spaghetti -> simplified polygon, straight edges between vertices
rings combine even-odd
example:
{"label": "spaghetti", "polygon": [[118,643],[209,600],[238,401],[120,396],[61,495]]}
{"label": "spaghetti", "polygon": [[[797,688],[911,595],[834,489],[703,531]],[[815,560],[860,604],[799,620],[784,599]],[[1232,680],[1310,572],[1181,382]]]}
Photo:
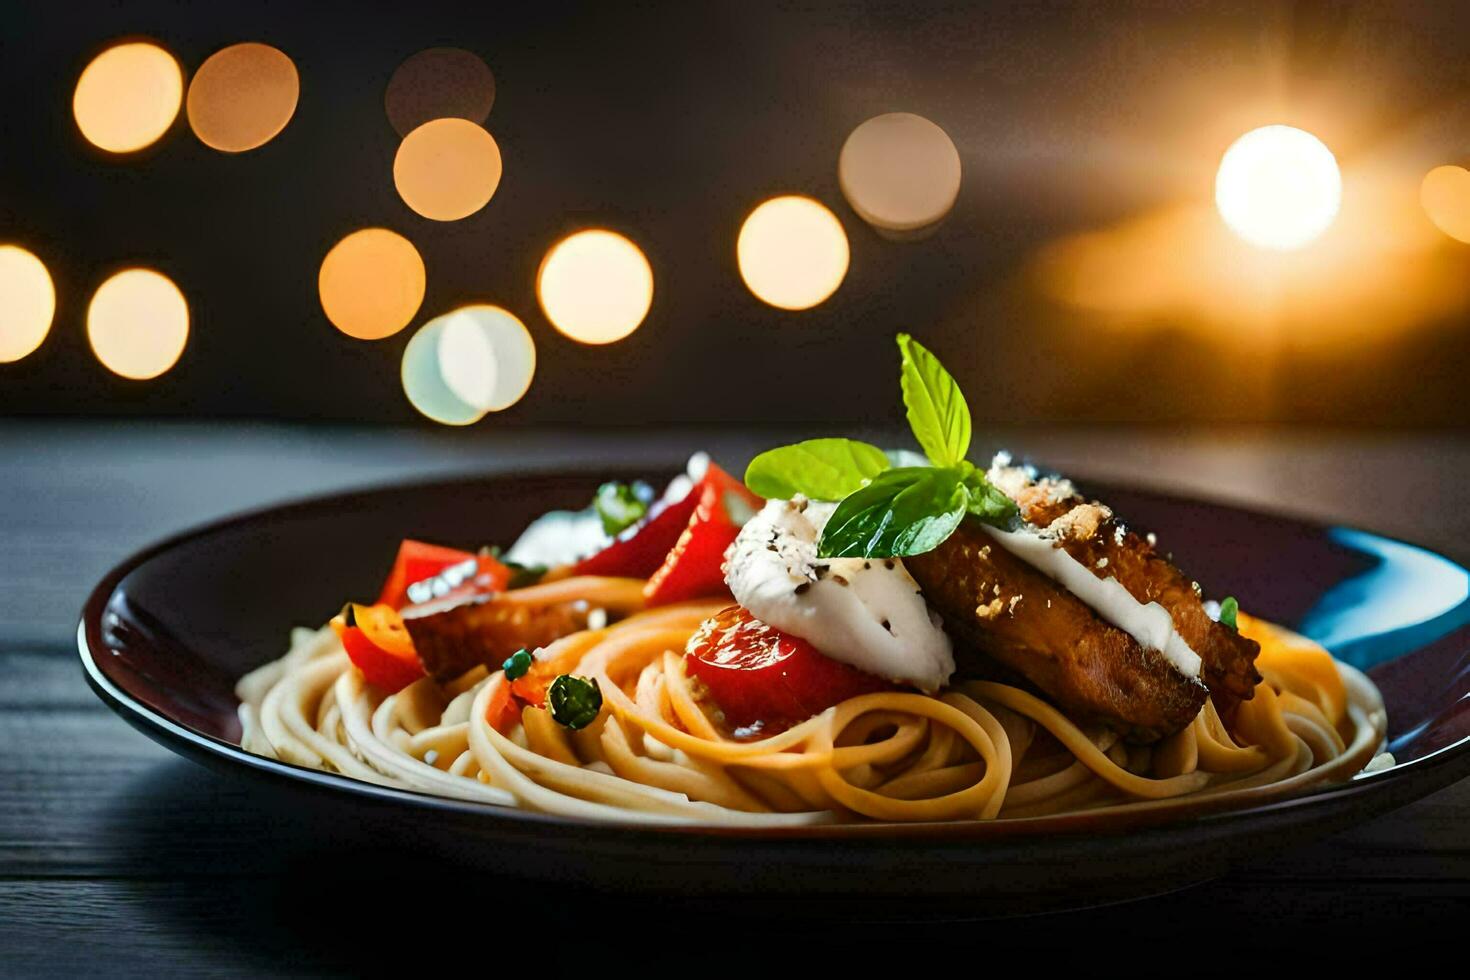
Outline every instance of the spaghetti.
{"label": "spaghetti", "polygon": [[[1006,683],[958,679],[937,696],[892,690],[849,698],[776,735],[747,741],[726,734],[685,671],[683,652],[691,634],[728,601],[688,601],[634,614],[614,624],[570,633],[538,652],[559,671],[596,679],[605,700],[594,722],[578,731],[557,724],[545,708],[527,705],[506,732],[490,724],[490,709],[508,678],[481,666],[443,684],[427,676],[391,695],[367,684],[331,630],[296,630],[287,654],[247,675],[238,683],[244,747],[261,755],[403,789],[581,818],[636,823],[783,826],[859,821],[910,822],[1025,818],[1106,807],[1161,808],[1217,797],[1222,805],[1243,805],[1349,777],[1371,764],[1384,745],[1386,718],[1381,696],[1366,676],[1301,636],[1241,613],[1239,630],[1262,645],[1257,664],[1264,679],[1226,720],[1210,699],[1185,728],[1152,745],[1130,745],[1104,727],[1081,723],[1041,697]],[[626,580],[582,578],[579,596],[593,607],[625,600]],[[518,591],[529,602],[539,589],[567,589],[555,582]]]}

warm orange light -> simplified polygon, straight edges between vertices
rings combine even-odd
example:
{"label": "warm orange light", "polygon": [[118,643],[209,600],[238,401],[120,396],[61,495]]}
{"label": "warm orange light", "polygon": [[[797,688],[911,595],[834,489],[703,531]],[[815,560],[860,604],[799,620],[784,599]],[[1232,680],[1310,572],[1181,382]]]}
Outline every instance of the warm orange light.
{"label": "warm orange light", "polygon": [[190,81],[187,98],[187,116],[191,127],[201,141],[214,149],[233,153],[251,150],[267,143],[283,130],[295,112],[299,95],[299,77],[292,60],[278,49],[262,43],[248,42],[226,47],[207,58]]}
{"label": "warm orange light", "polygon": [[17,361],[36,350],[48,334],[55,313],[55,292],[51,278],[44,264],[29,251],[13,245],[0,245],[0,364]]}
{"label": "warm orange light", "polygon": [[619,234],[601,228],[576,232],[554,245],[542,262],[537,278],[538,298],[547,317],[562,334],[585,344],[608,344],[630,335],[642,322],[650,309],[653,293],[653,274],[646,257],[636,244]]}
{"label": "warm orange light", "polygon": [[1342,179],[1335,157],[1320,139],[1304,130],[1284,125],[1269,125],[1252,130],[1235,141],[1224,153],[1217,172],[1215,190],[1216,205],[1225,223],[1241,238],[1256,247],[1274,251],[1293,251],[1304,247],[1321,236],[1338,216],[1342,195]]}
{"label": "warm orange light", "polygon": [[945,131],[929,120],[911,113],[897,112],[873,117],[852,130],[839,155],[839,182],[846,199],[857,214],[888,237],[912,237],[934,226],[952,209],[960,189],[961,163],[957,149]]}
{"label": "warm orange light", "polygon": [[849,265],[849,245],[841,223],[829,209],[811,198],[793,195],[770,199],[758,206],[744,221],[737,243],[737,260],[742,277],[753,294],[770,305],[789,310],[808,309],[826,300],[841,284]]}
{"label": "warm orange light", "polygon": [[83,71],[77,83],[73,99],[73,113],[79,128],[86,139],[103,150],[116,153],[135,151],[153,143],[165,133],[178,114],[183,94],[183,75],[177,61],[159,46],[144,42],[132,42],[113,46],[97,56]]}
{"label": "warm orange light", "polygon": [[1420,199],[1423,209],[1434,225],[1447,235],[1463,243],[1470,243],[1470,171],[1458,166],[1447,165],[1434,168],[1423,179],[1420,190]]}
{"label": "warm orange light", "polygon": [[1181,205],[1128,219],[1111,228],[1065,237],[1042,250],[1035,268],[1049,294],[1084,313],[1088,330],[1186,329],[1239,342],[1260,341],[1263,351],[1286,336],[1294,348],[1339,346],[1347,336],[1385,334],[1464,310],[1470,303],[1470,286],[1460,257],[1424,219],[1411,182],[1395,171],[1352,174],[1345,179],[1342,214],[1312,248],[1291,252],[1260,250],[1239,239],[1207,204]]}
{"label": "warm orange light", "polygon": [[119,272],[105,281],[94,294],[87,315],[87,332],[94,353],[107,369],[126,378],[144,380],[163,374],[175,364],[184,350],[189,330],[189,312],[184,296],[175,284],[164,275],[149,269],[135,268]]}
{"label": "warm orange light", "polygon": [[502,162],[499,149],[493,137],[477,124],[463,119],[436,119],[413,130],[402,142],[395,158],[393,171],[395,185],[406,204],[417,213],[432,220],[451,221],[467,217],[484,207],[494,194],[502,176]]}
{"label": "warm orange light", "polygon": [[496,88],[494,75],[482,59],[469,51],[450,47],[437,47],[421,51],[407,59],[395,71],[385,91],[385,108],[391,123],[401,136],[405,136],[423,124],[438,118],[459,118],[482,124],[488,116],[495,100]]}
{"label": "warm orange light", "polygon": [[349,234],[328,252],[321,265],[318,284],[321,302],[328,319],[342,332],[357,339],[378,340],[395,334],[411,322],[423,301],[426,285],[425,266],[416,248],[403,236],[382,228],[368,228]]}

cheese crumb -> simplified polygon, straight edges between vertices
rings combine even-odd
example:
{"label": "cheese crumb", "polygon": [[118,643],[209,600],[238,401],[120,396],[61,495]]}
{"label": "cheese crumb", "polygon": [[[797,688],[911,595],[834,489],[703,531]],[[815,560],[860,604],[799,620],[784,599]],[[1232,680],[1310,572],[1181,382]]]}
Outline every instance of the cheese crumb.
{"label": "cheese crumb", "polygon": [[1000,615],[1004,605],[1001,599],[997,598],[986,604],[978,605],[975,609],[975,614],[978,618],[985,619],[993,619]]}

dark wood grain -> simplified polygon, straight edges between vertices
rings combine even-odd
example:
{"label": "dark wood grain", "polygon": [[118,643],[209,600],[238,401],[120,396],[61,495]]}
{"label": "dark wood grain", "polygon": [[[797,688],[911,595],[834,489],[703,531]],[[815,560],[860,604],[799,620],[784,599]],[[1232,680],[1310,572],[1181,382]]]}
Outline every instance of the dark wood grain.
{"label": "dark wood grain", "polygon": [[[657,434],[484,432],[447,440],[435,434],[338,430],[33,424],[0,428],[0,466],[7,492],[0,540],[0,879],[0,975],[363,972],[378,965],[380,925],[366,929],[353,914],[353,897],[382,891],[397,896],[410,923],[428,922],[464,949],[496,942],[498,896],[512,895],[531,921],[553,907],[558,921],[578,935],[627,942],[616,930],[657,920],[693,943],[715,918],[751,929],[801,930],[821,949],[854,949],[873,935],[854,932],[848,921],[914,918],[915,909],[873,907],[858,896],[800,907],[733,908],[672,898],[638,901],[465,875],[451,863],[401,846],[386,854],[374,848],[376,827],[330,807],[304,814],[287,799],[186,763],[134,732],[99,704],[82,681],[73,648],[73,618],[93,580],[128,551],[188,524],[287,497],[383,480],[551,465],[665,464],[702,445],[733,465],[777,437],[675,430]],[[1470,898],[1470,782],[1383,818],[1286,854],[1269,853],[1226,878],[1176,895],[1115,908],[1009,923],[950,923],[964,908],[916,910],[935,924],[876,933],[906,942],[951,941],[958,928],[969,946],[1037,950],[1059,935],[1106,937],[1139,933],[1139,922],[1214,923],[1263,947],[1288,947],[1305,935],[1358,939],[1369,929],[1377,947],[1407,945],[1463,921]],[[1340,434],[1149,432],[1097,429],[1002,434],[1062,468],[1353,522],[1454,547],[1470,541],[1465,486],[1470,477],[1470,447],[1449,436],[1356,437]],[[1194,955],[1188,933],[1150,926],[1150,949]],[[1078,946],[1051,950],[1052,965],[1087,956]],[[731,951],[730,967],[757,953]]]}

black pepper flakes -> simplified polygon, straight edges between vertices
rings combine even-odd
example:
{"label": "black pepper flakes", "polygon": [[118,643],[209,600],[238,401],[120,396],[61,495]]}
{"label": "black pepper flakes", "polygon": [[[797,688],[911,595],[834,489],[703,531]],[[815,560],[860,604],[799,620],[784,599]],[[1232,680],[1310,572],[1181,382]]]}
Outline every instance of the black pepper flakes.
{"label": "black pepper flakes", "polygon": [[836,574],[831,577],[833,581],[840,586],[847,586],[851,583],[845,577],[839,574]]}
{"label": "black pepper flakes", "polygon": [[805,594],[811,587],[812,583],[809,581],[804,581],[795,587],[794,594],[799,595]]}
{"label": "black pepper flakes", "polygon": [[885,559],[884,565],[886,569],[891,570],[895,569],[896,565],[895,560],[891,559]]}

